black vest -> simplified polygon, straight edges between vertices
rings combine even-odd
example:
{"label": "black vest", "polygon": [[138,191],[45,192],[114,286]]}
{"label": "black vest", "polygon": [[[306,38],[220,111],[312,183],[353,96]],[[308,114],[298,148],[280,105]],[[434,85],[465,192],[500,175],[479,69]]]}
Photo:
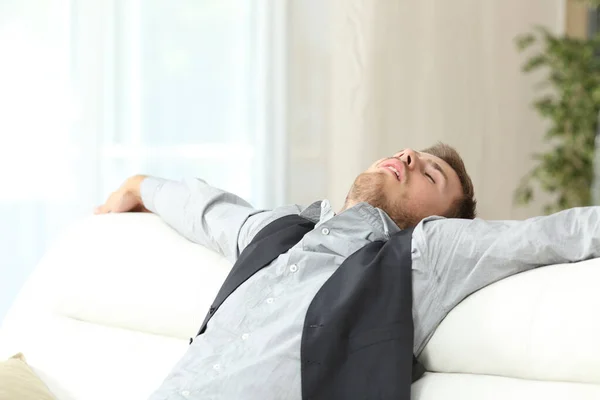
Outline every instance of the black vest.
{"label": "black vest", "polygon": [[[313,299],[306,314],[301,341],[301,383],[303,400],[410,400],[411,383],[422,375],[424,370],[413,356],[412,283],[412,266],[411,249],[412,229],[406,229],[392,236],[387,242],[377,241],[368,244],[347,258],[319,290]],[[304,235],[313,229],[315,224],[297,215],[290,215],[274,221],[260,231],[243,251],[223,284],[204,321],[198,335],[204,334],[207,324],[223,302],[234,290],[255,273],[265,267],[300,241]]]}

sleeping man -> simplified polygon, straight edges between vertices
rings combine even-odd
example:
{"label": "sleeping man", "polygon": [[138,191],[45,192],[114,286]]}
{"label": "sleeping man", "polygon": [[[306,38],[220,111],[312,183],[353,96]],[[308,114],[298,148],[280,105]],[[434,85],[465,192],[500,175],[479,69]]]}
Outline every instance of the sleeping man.
{"label": "sleeping man", "polygon": [[410,384],[423,373],[417,359],[443,317],[464,298],[492,282],[539,266],[582,260],[600,255],[599,211],[596,207],[572,209],[554,215],[521,221],[484,221],[476,218],[473,184],[458,153],[448,145],[440,144],[419,152],[408,148],[378,161],[355,179],[342,209],[336,212],[326,199],[304,207],[296,205],[278,207],[272,210],[257,210],[236,195],[219,190],[198,179],[179,182],[144,176],[132,176],[95,211],[101,213],[137,211],[154,212],[187,239],[215,250],[235,263],[187,351],[150,400],[201,399],[254,399],[258,400],[311,399],[410,399]]}

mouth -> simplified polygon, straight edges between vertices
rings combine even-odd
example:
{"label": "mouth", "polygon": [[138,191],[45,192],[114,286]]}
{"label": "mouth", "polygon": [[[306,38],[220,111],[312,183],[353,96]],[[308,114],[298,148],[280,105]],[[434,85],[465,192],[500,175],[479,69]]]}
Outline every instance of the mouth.
{"label": "mouth", "polygon": [[397,180],[401,182],[405,175],[405,168],[404,163],[396,158],[391,158],[383,161],[379,166],[379,167],[394,175]]}

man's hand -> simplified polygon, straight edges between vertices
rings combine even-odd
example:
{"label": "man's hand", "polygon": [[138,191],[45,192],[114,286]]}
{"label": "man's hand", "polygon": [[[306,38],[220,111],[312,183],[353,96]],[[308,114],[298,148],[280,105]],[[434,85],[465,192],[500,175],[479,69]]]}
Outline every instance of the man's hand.
{"label": "man's hand", "polygon": [[115,213],[130,212],[149,212],[149,210],[144,207],[141,197],[140,190],[141,183],[147,177],[142,175],[137,175],[127,179],[118,190],[117,190],[110,195],[104,204],[96,208],[94,213],[97,214]]}

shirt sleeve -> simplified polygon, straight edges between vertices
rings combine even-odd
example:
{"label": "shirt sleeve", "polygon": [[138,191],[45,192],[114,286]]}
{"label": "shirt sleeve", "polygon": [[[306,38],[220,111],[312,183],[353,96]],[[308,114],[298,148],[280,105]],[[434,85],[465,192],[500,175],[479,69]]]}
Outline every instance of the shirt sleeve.
{"label": "shirt sleeve", "polygon": [[537,217],[522,221],[498,221],[447,219],[432,220],[423,224],[422,235],[416,239],[424,257],[424,264],[430,266],[432,290],[437,296],[437,302],[448,312],[467,296],[483,287],[506,277],[540,266],[579,261],[600,256],[600,207],[586,207],[566,210],[549,216]]}
{"label": "shirt sleeve", "polygon": [[181,182],[149,177],[143,180],[141,186],[141,196],[145,207],[162,218],[169,225],[188,240],[205,246],[220,253],[233,263],[241,252],[250,242],[255,235],[270,222],[283,216],[300,212],[300,206],[292,206],[280,207],[273,210],[259,210],[252,207],[248,202],[233,194],[211,186],[201,179],[188,179]]}

